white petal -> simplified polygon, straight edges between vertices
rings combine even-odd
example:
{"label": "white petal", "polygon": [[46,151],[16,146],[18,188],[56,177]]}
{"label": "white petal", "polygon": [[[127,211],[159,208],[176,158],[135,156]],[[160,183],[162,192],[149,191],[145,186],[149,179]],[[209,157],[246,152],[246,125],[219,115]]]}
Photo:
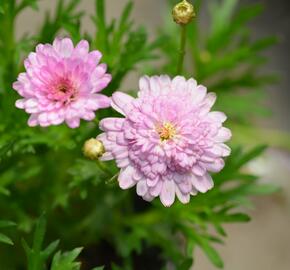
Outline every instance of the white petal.
{"label": "white petal", "polygon": [[177,76],[173,78],[172,83],[172,88],[178,90],[179,88],[183,88],[184,84],[185,86],[186,81],[184,77],[180,76]]}
{"label": "white petal", "polygon": [[165,180],[163,184],[162,191],[161,189],[160,199],[163,205],[167,207],[171,206],[174,202],[175,198],[175,185],[174,181],[170,180]]}
{"label": "white petal", "polygon": [[197,81],[192,78],[187,81],[188,89],[191,89],[189,90],[194,91],[197,86]]}
{"label": "white petal", "polygon": [[171,81],[170,77],[167,75],[160,75],[159,78],[159,82],[161,85],[161,87],[170,87]]}
{"label": "white petal", "polygon": [[123,124],[125,120],[124,118],[105,118],[100,121],[100,127],[102,130],[111,131],[120,131],[122,128]]}
{"label": "white petal", "polygon": [[207,172],[205,175],[200,177],[200,176],[193,175],[192,178],[192,183],[196,190],[200,191],[200,192],[204,193],[211,189],[214,185],[213,181],[211,177]]}
{"label": "white petal", "polygon": [[25,105],[25,99],[21,99],[16,101],[15,106],[20,109],[24,109]]}
{"label": "white petal", "polygon": [[160,181],[153,187],[150,187],[149,192],[152,196],[156,197],[160,195],[163,185],[163,183],[164,182]]}
{"label": "white petal", "polygon": [[132,103],[134,99],[134,98],[124,93],[120,92],[115,92],[112,96],[112,100],[111,105],[115,110],[124,115],[128,114],[131,111],[132,107]]}
{"label": "white petal", "polygon": [[194,92],[193,95],[193,101],[192,99],[193,104],[196,104],[194,105],[201,103],[206,96],[207,90],[207,88],[201,85],[200,85],[196,87]]}
{"label": "white petal", "polygon": [[107,152],[103,154],[102,157],[99,158],[99,160],[104,161],[106,161],[114,159],[113,155],[111,154],[113,153]]}
{"label": "white petal", "polygon": [[139,86],[140,92],[138,93],[143,92],[148,92],[150,89],[150,78],[148,76],[144,76],[140,78],[139,82]]}
{"label": "white petal", "polygon": [[72,42],[71,39],[67,38],[62,39],[56,38],[53,43],[53,46],[55,49],[61,56],[66,57],[70,57],[73,51],[74,47]]}
{"label": "white petal", "polygon": [[176,194],[179,200],[184,204],[185,204],[189,203],[190,199],[190,193],[186,193],[186,194],[181,192],[177,186],[176,190]]}
{"label": "white petal", "polygon": [[33,114],[33,115],[30,116],[28,121],[28,125],[31,127],[37,126],[39,124],[38,121],[38,115]]}
{"label": "white petal", "polygon": [[205,168],[200,165],[196,164],[195,164],[192,169],[192,170],[194,174],[199,176],[203,176],[206,172]]}
{"label": "white petal", "polygon": [[125,159],[120,159],[116,160],[117,165],[119,168],[123,168],[128,166],[130,164],[130,160],[127,158],[123,158]]}
{"label": "white petal", "polygon": [[230,147],[225,144],[221,144],[220,146],[222,150],[222,156],[225,157],[230,155],[231,151]]}
{"label": "white petal", "polygon": [[226,116],[223,112],[213,111],[209,113],[208,116],[208,117],[214,121],[217,121],[222,123],[226,121],[227,117]]}
{"label": "white petal", "polygon": [[155,198],[148,193],[146,193],[142,198],[146,201],[150,202],[151,201]]}
{"label": "white petal", "polygon": [[205,151],[205,155],[207,155],[215,157],[221,157],[219,156],[225,157],[230,155],[231,151],[231,150],[227,145],[220,143],[214,145],[210,148],[209,148]]}
{"label": "white petal", "polygon": [[218,158],[213,161],[214,162],[208,163],[204,163],[205,166],[208,171],[216,173],[220,171],[221,171],[225,164],[223,159],[219,158]]}
{"label": "white petal", "polygon": [[136,191],[139,196],[143,196],[147,193],[148,189],[148,187],[145,180],[144,180],[137,182],[137,186]]}
{"label": "white petal", "polygon": [[216,141],[219,142],[223,142],[227,141],[231,138],[232,134],[230,130],[227,128],[223,127],[219,129],[218,133],[215,138]]}
{"label": "white petal", "polygon": [[119,183],[119,185],[122,189],[126,189],[130,188],[136,184],[136,183],[133,178],[133,174],[135,170],[134,169],[132,166],[128,166],[128,167],[121,169],[118,179]]}
{"label": "white petal", "polygon": [[88,41],[84,40],[81,40],[76,46],[76,52],[81,55],[84,56],[87,54],[88,54],[89,50],[89,45]]}
{"label": "white petal", "polygon": [[211,92],[207,94],[205,99],[205,103],[210,107],[212,107],[216,101],[217,97],[215,93]]}
{"label": "white petal", "polygon": [[80,119],[76,117],[74,118],[66,119],[66,122],[70,128],[75,128],[79,127],[80,123]]}
{"label": "white petal", "polygon": [[189,193],[191,191],[192,187],[191,179],[191,175],[189,176],[187,176],[181,183],[177,184],[177,185],[182,192],[185,193]]}
{"label": "white petal", "polygon": [[150,89],[153,95],[154,94],[159,94],[161,89],[161,87],[159,83],[159,78],[158,76],[154,76],[150,78]]}

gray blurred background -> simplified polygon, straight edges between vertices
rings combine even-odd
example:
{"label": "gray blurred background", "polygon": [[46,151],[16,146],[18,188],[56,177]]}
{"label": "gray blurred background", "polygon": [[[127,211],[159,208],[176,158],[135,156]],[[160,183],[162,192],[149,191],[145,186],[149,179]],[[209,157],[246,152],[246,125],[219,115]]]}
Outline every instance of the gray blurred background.
{"label": "gray blurred background", "polygon": [[[282,192],[266,198],[254,198],[255,208],[249,210],[253,220],[247,224],[241,224],[227,226],[228,238],[225,246],[220,247],[220,251],[225,261],[225,270],[290,270],[290,264],[290,153],[281,149],[269,149],[265,155],[250,166],[250,170],[254,171],[262,176],[262,181],[276,183],[282,187]],[[272,49],[267,52],[270,61],[265,70],[279,74],[281,80],[278,85],[269,87],[267,103],[273,112],[273,117],[261,121],[260,125],[269,128],[290,131],[290,108],[289,104],[290,92],[288,88],[290,84],[290,59],[289,55],[290,41],[290,0],[285,0],[241,0],[241,4],[259,2],[265,4],[265,12],[251,25],[253,32],[257,37],[274,34],[279,37],[280,43]],[[134,0],[135,6],[133,15],[137,24],[145,24],[153,36],[157,29],[162,22],[166,0]],[[41,0],[40,12],[26,11],[19,19],[17,23],[17,35],[21,36],[26,33],[33,33],[38,27],[44,16],[44,11],[53,9],[56,4],[56,0]],[[80,8],[86,11],[86,17],[82,28],[89,32],[93,32],[94,28],[89,16],[94,12],[94,0],[83,0]],[[109,18],[118,17],[127,0],[107,0],[107,11]],[[200,251],[197,251],[194,269],[201,270],[211,270],[215,269]],[[135,89],[137,84],[137,77],[133,75],[127,80],[125,88]]]}

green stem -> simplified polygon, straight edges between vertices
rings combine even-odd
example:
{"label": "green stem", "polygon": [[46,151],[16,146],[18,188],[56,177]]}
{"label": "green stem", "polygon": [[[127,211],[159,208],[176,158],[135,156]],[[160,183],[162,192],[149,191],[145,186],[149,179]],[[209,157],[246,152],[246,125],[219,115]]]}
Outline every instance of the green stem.
{"label": "green stem", "polygon": [[181,74],[183,70],[183,66],[185,53],[186,41],[186,25],[181,25],[180,45],[179,52],[179,56],[177,68],[177,75]]}

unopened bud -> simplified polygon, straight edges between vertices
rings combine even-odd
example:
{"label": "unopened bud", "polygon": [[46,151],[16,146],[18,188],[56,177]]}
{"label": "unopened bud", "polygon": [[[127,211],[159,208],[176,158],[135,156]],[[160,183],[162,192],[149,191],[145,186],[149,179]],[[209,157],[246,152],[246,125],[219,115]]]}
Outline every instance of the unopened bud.
{"label": "unopened bud", "polygon": [[105,152],[105,150],[104,146],[102,142],[96,139],[92,138],[88,140],[84,143],[83,152],[85,156],[86,157],[92,160],[96,160],[102,156]]}
{"label": "unopened bud", "polygon": [[194,6],[192,4],[185,0],[183,0],[183,1],[177,4],[173,9],[172,13],[174,21],[178,24],[185,25],[191,22],[192,20],[196,15],[194,10]]}

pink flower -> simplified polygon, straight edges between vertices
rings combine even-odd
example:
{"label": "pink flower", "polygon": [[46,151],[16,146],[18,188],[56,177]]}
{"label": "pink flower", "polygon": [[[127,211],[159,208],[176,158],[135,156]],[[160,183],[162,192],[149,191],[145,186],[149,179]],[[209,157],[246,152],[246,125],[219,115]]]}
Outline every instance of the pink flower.
{"label": "pink flower", "polygon": [[107,68],[105,64],[98,64],[102,56],[99,51],[95,51],[89,52],[89,45],[87,41],[81,40],[74,49],[71,39],[67,38],[62,39],[56,38],[52,45],[48,44],[39,44],[36,48],[36,52],[30,53],[24,64],[27,72],[19,74],[18,79],[13,85],[13,88],[24,98],[16,101],[16,107],[23,109],[31,115],[28,121],[28,126],[34,126],[38,125],[42,126],[57,125],[66,122],[69,127],[74,128],[78,127],[80,123],[80,118],[91,122],[95,117],[95,111],[101,108],[109,107],[110,103],[110,99],[104,95],[98,93],[108,85],[111,80],[111,75],[106,73]]}
{"label": "pink flower", "polygon": [[209,112],[216,99],[216,95],[212,93],[207,94],[207,90],[204,86],[200,85],[193,79],[187,81],[182,77],[178,76],[172,80],[167,76],[141,77],[140,84],[140,90],[136,99],[126,94],[119,92],[113,93],[111,106],[125,117],[123,118],[106,118],[101,121],[100,126],[105,133],[97,136],[103,143],[107,152],[103,155],[102,160],[116,159],[117,165],[121,169],[118,179],[121,189],[127,189],[136,185],[138,195],[149,201],[158,196],[165,207],[172,205],[176,196],[183,203],[188,203],[191,195],[195,195],[199,192],[204,193],[213,187],[213,180],[208,172],[219,172],[224,166],[223,157],[230,155],[230,148],[223,143],[231,138],[231,131],[221,125],[227,119],[223,112]]}

